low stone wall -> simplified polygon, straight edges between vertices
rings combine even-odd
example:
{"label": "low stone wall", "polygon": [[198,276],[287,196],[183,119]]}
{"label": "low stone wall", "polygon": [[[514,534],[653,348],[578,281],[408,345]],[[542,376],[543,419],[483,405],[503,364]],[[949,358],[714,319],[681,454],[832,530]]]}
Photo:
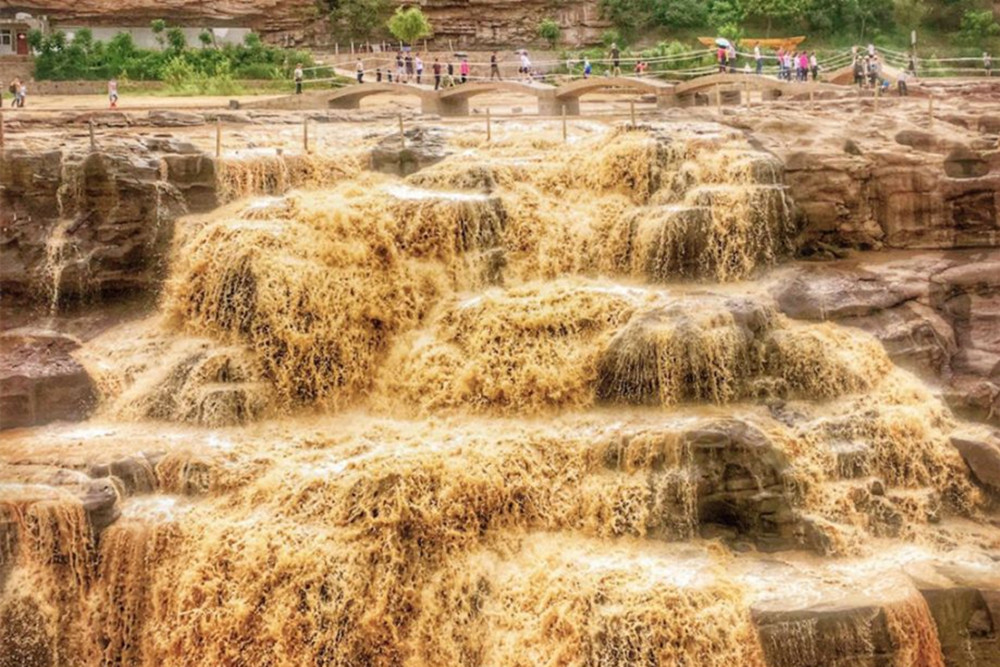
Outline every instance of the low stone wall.
{"label": "low stone wall", "polygon": [[[80,80],[62,81],[34,81],[28,76],[21,76],[28,79],[28,89],[29,95],[88,95],[105,94],[107,90],[107,81]],[[120,94],[126,96],[131,92],[147,92],[163,90],[166,85],[161,81],[130,81],[126,83],[120,83]],[[273,85],[274,81],[268,80],[260,81],[256,80],[240,81],[240,84],[248,90],[254,90],[264,86]],[[288,92],[293,91],[293,84],[288,82]],[[7,77],[5,72],[4,79],[8,81],[12,77]]]}

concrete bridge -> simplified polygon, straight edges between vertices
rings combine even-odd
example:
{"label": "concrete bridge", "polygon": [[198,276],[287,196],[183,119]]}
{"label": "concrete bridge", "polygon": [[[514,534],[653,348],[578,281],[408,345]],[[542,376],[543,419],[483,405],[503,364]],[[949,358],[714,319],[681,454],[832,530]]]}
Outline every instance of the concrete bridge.
{"label": "concrete bridge", "polygon": [[469,100],[480,95],[504,92],[527,95],[537,99],[538,113],[543,116],[580,115],[580,97],[589,94],[603,92],[628,92],[654,96],[659,109],[707,102],[711,94],[719,95],[721,103],[739,102],[742,91],[758,91],[767,99],[801,95],[820,90],[843,90],[842,86],[827,83],[784,81],[769,77],[738,73],[717,73],[676,84],[652,78],[620,77],[595,77],[574,80],[558,86],[544,83],[509,80],[501,81],[472,81],[436,90],[432,86],[386,82],[353,84],[330,90],[315,90],[288,96],[244,104],[244,108],[288,109],[294,110],[317,109],[358,109],[363,98],[375,95],[391,95],[418,98],[422,113],[444,116],[469,116]]}

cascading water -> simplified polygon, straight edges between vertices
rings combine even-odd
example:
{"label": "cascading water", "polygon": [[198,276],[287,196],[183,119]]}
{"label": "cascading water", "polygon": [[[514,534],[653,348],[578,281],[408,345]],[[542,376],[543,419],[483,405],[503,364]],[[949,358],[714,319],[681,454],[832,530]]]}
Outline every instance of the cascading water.
{"label": "cascading water", "polygon": [[[747,281],[786,254],[795,227],[779,164],[731,131],[702,126],[594,133],[571,145],[522,131],[489,143],[453,136],[454,155],[405,179],[360,172],[358,157],[235,160],[221,169],[226,208],[180,222],[159,315],[111,330],[78,353],[103,394],[100,414],[88,425],[6,434],[0,442],[0,665],[776,665],[859,664],[944,665],[932,610],[905,569],[955,562],[985,581],[997,575],[984,553],[954,553],[964,542],[1000,549],[1000,534],[980,519],[987,502],[947,440],[956,420],[918,379],[894,367],[877,341],[856,330],[790,321]],[[851,612],[828,618],[825,601]]]}

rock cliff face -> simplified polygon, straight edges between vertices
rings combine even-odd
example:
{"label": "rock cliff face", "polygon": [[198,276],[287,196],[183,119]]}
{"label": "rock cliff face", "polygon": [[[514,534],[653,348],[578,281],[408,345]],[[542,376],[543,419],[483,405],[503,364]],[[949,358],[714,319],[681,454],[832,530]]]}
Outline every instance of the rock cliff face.
{"label": "rock cliff face", "polygon": [[[76,22],[106,25],[146,25],[151,19],[164,18],[183,24],[192,23],[229,24],[252,27],[274,40],[325,46],[330,41],[329,28],[325,18],[328,11],[325,0],[222,0],[211,2],[199,0],[83,0],[69,4],[62,0],[15,0],[15,9],[48,16],[55,22]],[[542,18],[553,18],[561,25],[564,41],[571,43],[594,43],[609,24],[601,19],[596,0],[561,5],[541,0],[505,0],[499,3],[480,0],[426,0],[420,4],[431,20],[438,45],[447,47],[449,40],[456,46],[496,46],[538,42],[537,25]]]}

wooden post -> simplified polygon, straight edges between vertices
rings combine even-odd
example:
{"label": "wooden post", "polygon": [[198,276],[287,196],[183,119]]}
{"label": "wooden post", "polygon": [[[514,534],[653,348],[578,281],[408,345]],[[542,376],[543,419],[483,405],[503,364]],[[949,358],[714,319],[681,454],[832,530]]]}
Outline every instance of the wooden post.
{"label": "wooden post", "polygon": [[874,93],[874,111],[878,111],[879,107],[879,103],[881,87],[877,82],[876,87]]}
{"label": "wooden post", "polygon": [[0,111],[0,150],[3,150],[5,141],[4,132],[4,116],[2,111]]}
{"label": "wooden post", "polygon": [[809,94],[809,98],[811,105],[814,101],[814,89],[810,89]]}
{"label": "wooden post", "polygon": [[426,54],[428,50],[427,46],[427,42],[426,37],[423,41],[423,50],[425,54]]}
{"label": "wooden post", "polygon": [[96,145],[94,124],[92,119],[88,121],[89,128],[90,148],[91,152],[96,150]]}
{"label": "wooden post", "polygon": [[216,127],[216,147],[215,152],[216,158],[221,158],[222,142],[222,138],[221,119],[217,118]]}
{"label": "wooden post", "polygon": [[929,95],[928,100],[928,115],[929,127],[933,127],[934,121],[933,105],[934,101],[933,95]]}
{"label": "wooden post", "polygon": [[402,114],[399,114],[398,117],[399,131],[401,143],[402,146],[405,147],[405,138],[404,123]]}
{"label": "wooden post", "polygon": [[635,109],[635,105],[634,100],[630,100],[630,108],[631,126],[633,130],[637,127],[636,122]]}
{"label": "wooden post", "polygon": [[751,93],[749,81],[745,81],[744,84],[745,104],[747,108],[751,108]]}
{"label": "wooden post", "polygon": [[491,118],[490,109],[488,106],[486,109],[486,136],[487,142],[491,141]]}
{"label": "wooden post", "polygon": [[305,153],[309,153],[309,120],[307,116],[303,120],[303,147]]}
{"label": "wooden post", "polygon": [[562,106],[562,130],[563,140],[566,141],[568,136],[567,119],[566,108],[564,103]]}
{"label": "wooden post", "polygon": [[351,54],[354,55],[355,51],[355,45],[352,39],[350,47],[351,51]]}
{"label": "wooden post", "polygon": [[716,108],[717,112],[721,113],[721,86],[718,82],[715,85],[715,90]]}
{"label": "wooden post", "polygon": [[336,43],[335,44],[335,56],[339,56],[339,42],[338,42]]}

